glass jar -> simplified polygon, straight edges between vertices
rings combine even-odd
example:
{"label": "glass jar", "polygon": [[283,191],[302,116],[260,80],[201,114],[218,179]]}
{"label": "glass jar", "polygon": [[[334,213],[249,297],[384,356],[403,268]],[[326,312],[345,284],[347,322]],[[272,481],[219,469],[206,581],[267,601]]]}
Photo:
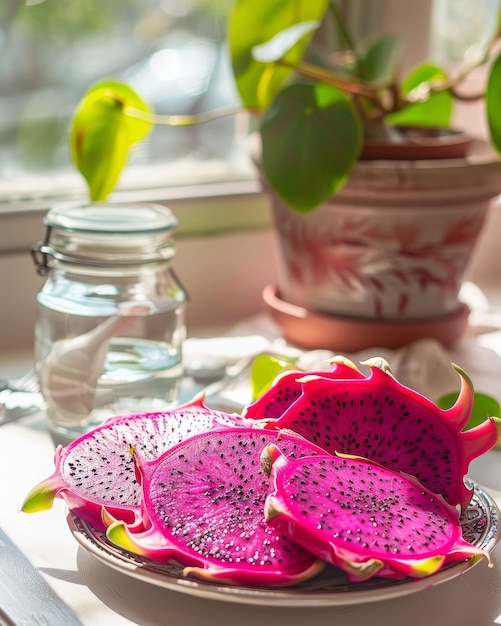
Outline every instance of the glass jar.
{"label": "glass jar", "polygon": [[187,296],[171,265],[175,253],[172,232],[178,221],[168,208],[154,204],[96,204],[84,206],[77,204],[56,205],[43,219],[47,229],[45,241],[34,246],[31,251],[39,272],[48,278],[37,294],[37,318],[35,330],[35,355],[40,387],[46,403],[49,427],[53,434],[65,439],[72,439],[113,415],[171,409],[176,404],[182,375],[182,348],[185,337],[185,308]]}

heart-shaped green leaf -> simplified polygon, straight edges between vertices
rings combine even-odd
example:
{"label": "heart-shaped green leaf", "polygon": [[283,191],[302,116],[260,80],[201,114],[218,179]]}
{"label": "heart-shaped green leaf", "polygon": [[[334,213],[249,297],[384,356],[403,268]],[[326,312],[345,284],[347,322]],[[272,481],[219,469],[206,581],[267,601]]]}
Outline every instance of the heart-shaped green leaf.
{"label": "heart-shaped green leaf", "polygon": [[263,63],[270,63],[275,62],[283,58],[292,47],[302,40],[305,36],[310,34],[319,27],[319,21],[309,21],[296,24],[280,32],[270,40],[253,48],[252,52],[254,59]]}
{"label": "heart-shaped green leaf", "polygon": [[398,67],[398,63],[400,56],[400,40],[394,36],[386,36],[377,39],[369,46],[363,59],[359,64],[359,76],[368,82],[386,84],[390,83],[394,78]]}
{"label": "heart-shaped green leaf", "polygon": [[343,185],[350,170],[358,155],[362,139],[361,127],[350,98],[341,90],[326,84],[295,84],[287,87],[280,92],[264,115],[261,127],[263,168],[267,179],[287,204],[296,210],[305,213],[312,210]]}
{"label": "heart-shaped green leaf", "polygon": [[403,95],[409,95],[412,91],[418,96],[421,89],[424,95],[424,101],[418,101],[397,112],[386,117],[387,122],[394,125],[407,126],[421,126],[445,128],[449,127],[453,108],[453,96],[448,90],[438,91],[429,90],[428,86],[435,81],[443,81],[447,78],[442,69],[432,64],[424,63],[413,70],[402,82],[401,90]]}
{"label": "heart-shaped green leaf", "polygon": [[[281,0],[269,0],[257,2],[256,0],[236,0],[232,11],[228,29],[228,39],[233,70],[240,97],[244,106],[250,108],[265,108],[291,73],[290,69],[264,63],[256,60],[253,55],[253,49],[269,41],[279,33],[301,22],[321,21],[328,5],[328,0],[296,0],[292,3]],[[298,42],[287,52],[287,59],[293,63],[300,60],[311,39],[311,32],[299,38]],[[265,72],[266,90],[260,84]],[[262,95],[266,92],[266,98]]]}
{"label": "heart-shaped green leaf", "polygon": [[114,188],[126,163],[131,146],[146,136],[152,126],[151,122],[133,115],[134,111],[150,114],[150,108],[130,86],[114,81],[103,81],[91,87],[83,97],[73,117],[70,134],[70,148],[73,161],[88,183],[91,201],[105,200]]}

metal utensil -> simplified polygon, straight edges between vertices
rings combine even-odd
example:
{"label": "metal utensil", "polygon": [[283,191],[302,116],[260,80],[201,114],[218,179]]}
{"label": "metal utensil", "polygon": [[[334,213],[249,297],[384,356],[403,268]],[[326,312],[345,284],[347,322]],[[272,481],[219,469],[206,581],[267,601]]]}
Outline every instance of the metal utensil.
{"label": "metal utensil", "polygon": [[6,391],[11,393],[20,392],[36,392],[39,390],[38,377],[33,367],[19,379],[13,382],[6,379],[0,379],[0,396]]}
{"label": "metal utensil", "polygon": [[0,625],[5,626],[83,626],[81,622],[74,613],[58,596],[43,577],[1,528],[0,530]]}
{"label": "metal utensil", "polygon": [[19,419],[25,416],[43,409],[45,405],[43,398],[39,391],[38,378],[34,369],[30,369],[25,375],[16,381],[12,381],[4,379],[0,379],[0,426]]}

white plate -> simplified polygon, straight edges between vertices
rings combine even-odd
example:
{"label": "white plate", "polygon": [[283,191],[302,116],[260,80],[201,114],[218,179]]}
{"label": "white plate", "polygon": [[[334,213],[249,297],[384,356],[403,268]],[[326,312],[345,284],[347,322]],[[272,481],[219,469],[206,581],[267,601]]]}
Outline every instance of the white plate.
{"label": "white plate", "polygon": [[[468,560],[452,563],[434,574],[423,579],[392,580],[375,578],[359,583],[351,583],[339,569],[330,567],[313,579],[291,588],[284,589],[224,585],[182,577],[182,567],[172,563],[160,564],[148,559],[134,555],[109,543],[104,533],[96,530],[80,518],[69,512],[68,519],[70,529],[81,546],[103,563],[129,576],[167,589],[200,597],[239,603],[276,606],[335,606],[359,604],[406,595],[452,579],[474,566],[474,561]],[[494,502],[484,490],[474,484],[474,494],[471,502],[461,521],[464,539],[490,553],[500,535],[499,512]]]}

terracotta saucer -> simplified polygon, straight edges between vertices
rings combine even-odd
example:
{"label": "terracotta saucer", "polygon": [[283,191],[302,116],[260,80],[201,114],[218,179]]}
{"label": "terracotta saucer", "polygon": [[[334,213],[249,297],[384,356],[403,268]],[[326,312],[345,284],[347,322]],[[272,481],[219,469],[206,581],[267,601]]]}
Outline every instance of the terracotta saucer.
{"label": "terracotta saucer", "polygon": [[263,291],[263,298],[267,312],[280,328],[286,341],[298,347],[305,349],[325,349],[340,352],[353,352],[372,347],[399,348],[419,339],[434,338],[447,348],[462,335],[468,324],[469,309],[465,304],[461,304],[457,311],[442,317],[420,320],[375,320],[328,315],[308,311],[304,308],[287,302],[281,299],[277,288],[269,284]]}

